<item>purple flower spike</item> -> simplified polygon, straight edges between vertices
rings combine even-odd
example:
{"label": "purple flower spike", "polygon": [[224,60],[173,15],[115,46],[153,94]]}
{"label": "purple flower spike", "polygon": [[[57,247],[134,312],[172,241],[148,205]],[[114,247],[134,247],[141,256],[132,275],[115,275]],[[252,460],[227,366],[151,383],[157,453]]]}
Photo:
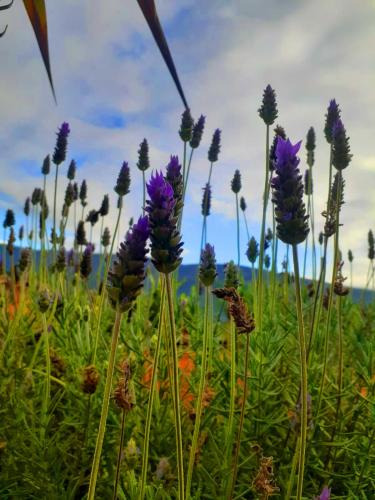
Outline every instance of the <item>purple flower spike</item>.
{"label": "purple flower spike", "polygon": [[298,167],[300,161],[297,155],[301,145],[301,141],[293,145],[289,139],[285,140],[280,136],[277,142],[276,151],[275,176],[272,181],[273,195],[272,201],[275,205],[275,212],[276,216],[278,237],[285,243],[294,245],[304,241],[309,231],[305,206],[303,202],[303,193],[304,189],[301,176]]}
{"label": "purple flower spike", "polygon": [[314,497],[314,500],[330,500],[331,488],[328,488],[328,486],[324,486],[324,487],[320,495],[316,497]]}
{"label": "purple flower spike", "polygon": [[56,165],[60,165],[61,163],[65,161],[66,156],[67,142],[68,136],[70,132],[69,124],[65,121],[61,126],[57,134],[57,139],[55,148],[53,156],[53,161]]}
{"label": "purple flower spike", "polygon": [[180,265],[181,261],[182,244],[181,237],[177,228],[177,219],[175,211],[176,203],[173,187],[167,182],[162,173],[156,171],[151,177],[150,181],[147,185],[147,191],[150,199],[146,201],[146,211],[149,215],[151,231],[151,251],[152,261],[154,265],[159,272],[167,274],[172,272]]}
{"label": "purple flower spike", "polygon": [[108,276],[108,294],[113,307],[119,307],[122,312],[129,310],[142,288],[145,278],[145,264],[147,260],[146,256],[148,252],[146,244],[150,234],[150,230],[148,216],[139,218],[137,223],[128,231],[125,237],[125,241],[121,244],[115,261]]}
{"label": "purple flower spike", "polygon": [[340,117],[341,112],[339,107],[335,99],[331,99],[329,104],[326,115],[326,120],[325,124],[324,131],[325,136],[328,143],[331,144],[333,140],[333,128],[335,124]]}
{"label": "purple flower spike", "polygon": [[205,247],[201,252],[199,272],[199,278],[203,285],[207,287],[212,285],[217,275],[216,266],[216,261],[214,247],[207,243]]}
{"label": "purple flower spike", "polygon": [[335,123],[333,127],[332,155],[332,163],[336,169],[340,171],[346,168],[349,164],[352,158],[352,154],[350,154],[350,150],[349,139],[346,134],[346,130],[340,118]]}
{"label": "purple flower spike", "polygon": [[183,206],[183,179],[181,171],[181,165],[179,162],[178,156],[171,156],[170,161],[166,168],[166,180],[172,187],[174,195],[174,198],[176,202],[174,212],[175,217],[179,217]]}

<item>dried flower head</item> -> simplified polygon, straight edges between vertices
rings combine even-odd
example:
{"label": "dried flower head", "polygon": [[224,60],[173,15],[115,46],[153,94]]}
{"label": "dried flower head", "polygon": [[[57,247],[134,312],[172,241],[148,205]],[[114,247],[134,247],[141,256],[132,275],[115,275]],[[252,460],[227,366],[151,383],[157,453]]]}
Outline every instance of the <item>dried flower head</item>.
{"label": "dried flower head", "polygon": [[114,191],[121,197],[122,197],[129,193],[130,185],[130,170],[127,162],[123,162],[120,172],[118,176],[116,186],[114,187]]}
{"label": "dried flower head", "polygon": [[216,162],[218,161],[218,157],[221,147],[221,131],[220,129],[216,129],[213,135],[210,147],[208,153],[208,160],[212,163]]}
{"label": "dried flower head", "polygon": [[202,137],[204,129],[205,123],[205,116],[201,115],[196,123],[194,124],[192,132],[192,136],[190,142],[190,148],[195,149],[199,147]]}
{"label": "dried flower head", "polygon": [[273,196],[272,200],[275,205],[275,213],[277,224],[277,235],[281,241],[294,245],[300,243],[305,240],[309,231],[309,227],[307,222],[308,218],[303,200],[303,186],[300,173],[298,168],[299,160],[297,156],[301,142],[294,145],[288,140],[290,139],[285,140],[279,137],[276,150],[276,175],[272,180]]}
{"label": "dried flower head", "polygon": [[82,391],[86,394],[90,394],[90,395],[95,393],[100,380],[100,375],[95,365],[87,365],[83,370],[83,375],[81,387],[82,387]]}
{"label": "dried flower head", "polygon": [[150,236],[151,242],[151,253],[152,261],[157,270],[162,273],[171,273],[179,266],[182,260],[181,257],[183,243],[181,241],[181,237],[177,227],[177,219],[174,212],[176,203],[172,186],[167,182],[162,173],[157,172],[151,176],[150,182],[146,185],[149,198],[146,202],[146,211],[149,216],[151,232]]}
{"label": "dried flower head", "polygon": [[201,252],[199,271],[199,278],[201,282],[204,286],[208,287],[212,285],[217,275],[216,265],[216,261],[214,247],[207,243],[205,247]]}
{"label": "dried flower head", "polygon": [[337,265],[336,276],[333,290],[336,295],[341,296],[345,296],[349,294],[349,288],[345,287],[344,284],[347,278],[343,276],[342,272],[342,268],[345,262],[341,261],[337,263]]}
{"label": "dried flower head", "polygon": [[131,371],[130,366],[128,360],[124,360],[121,364],[120,371],[121,369],[121,375],[114,391],[113,397],[116,405],[126,413],[130,412],[135,406],[135,396],[134,389],[131,382]]}
{"label": "dried flower head", "polygon": [[249,312],[244,301],[235,288],[231,287],[230,288],[224,287],[226,288],[219,288],[212,291],[213,294],[217,297],[224,300],[228,303],[228,310],[230,315],[234,321],[237,329],[238,333],[251,333],[255,328],[255,322],[253,316]]}
{"label": "dried flower head", "polygon": [[263,120],[266,125],[272,125],[276,119],[278,115],[277,105],[276,98],[276,94],[270,85],[267,85],[263,93],[263,97],[261,106],[258,110],[259,115]]}
{"label": "dried flower head", "polygon": [[108,276],[108,295],[113,307],[119,307],[122,312],[129,310],[142,289],[145,278],[145,265],[147,252],[146,243],[150,233],[149,222],[147,217],[140,217],[138,221],[127,233],[125,237],[125,241],[121,243],[114,262]]}
{"label": "dried flower head", "polygon": [[259,496],[263,500],[267,500],[271,496],[278,493],[279,489],[276,485],[274,477],[273,466],[273,457],[267,457],[261,456],[260,460],[259,467],[257,474],[253,482],[253,486]]}
{"label": "dried flower head", "polygon": [[48,175],[50,172],[50,156],[48,155],[44,158],[42,166],[41,171],[43,175]]}
{"label": "dried flower head", "polygon": [[146,138],[144,138],[144,139],[141,143],[138,152],[138,159],[137,166],[139,170],[144,172],[145,171],[150,167],[149,154],[149,147]]}
{"label": "dried flower head", "polygon": [[64,122],[57,133],[57,139],[55,148],[53,156],[53,161],[55,165],[59,165],[64,162],[66,157],[67,141],[70,132],[69,123]]}
{"label": "dried flower head", "polygon": [[74,159],[72,159],[69,165],[67,173],[67,178],[71,181],[73,181],[75,179],[76,171],[76,163]]}
{"label": "dried flower head", "polygon": [[233,193],[238,194],[240,191],[242,186],[241,183],[241,175],[239,170],[237,169],[234,174],[233,178],[231,182],[231,189]]}

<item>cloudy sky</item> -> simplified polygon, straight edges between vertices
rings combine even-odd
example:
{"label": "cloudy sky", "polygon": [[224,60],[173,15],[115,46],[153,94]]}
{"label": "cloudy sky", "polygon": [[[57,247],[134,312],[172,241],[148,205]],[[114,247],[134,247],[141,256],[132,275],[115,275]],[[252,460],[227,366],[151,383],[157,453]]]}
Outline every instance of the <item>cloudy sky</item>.
{"label": "cloudy sky", "polygon": [[[159,0],[156,5],[194,118],[203,113],[207,118],[204,140],[194,159],[184,219],[185,262],[197,262],[200,237],[200,207],[202,188],[208,177],[207,150],[215,127],[222,129],[222,152],[213,174],[213,210],[208,222],[208,238],[215,246],[219,263],[236,256],[234,195],[230,190],[230,181],[236,168],[241,170],[243,183],[242,194],[247,200],[250,232],[258,238],[264,170],[265,128],[257,113],[264,87],[269,83],[276,89],[279,107],[278,123],[283,125],[292,141],[303,139],[312,124],[318,132],[314,190],[317,226],[320,231],[327,185],[329,149],[322,132],[326,107],[334,96],[341,106],[343,119],[351,140],[353,161],[345,173],[346,191],[343,211],[342,248],[344,255],[350,247],[354,253],[355,285],[364,284],[367,267],[367,230],[375,225],[375,153],[373,149],[375,133],[375,59],[372,48],[375,44],[375,2],[371,0],[312,0],[308,1],[276,0]],[[56,131],[62,121],[69,121],[72,130],[69,146],[69,158],[75,158],[78,166],[78,180],[87,179],[89,190],[89,208],[98,208],[104,193],[111,193],[112,216],[108,223],[112,228],[115,211],[114,184],[122,161],[129,161],[132,174],[132,191],[126,199],[122,231],[126,229],[128,219],[141,211],[141,176],[136,167],[138,145],[145,136],[149,140],[152,168],[164,167],[171,153],[181,155],[182,147],[177,132],[183,107],[135,0],[62,0],[58,2],[47,0],[51,62],[58,102],[54,104],[35,39],[21,2],[16,2],[11,9],[0,13],[0,30],[7,22],[9,31],[0,40],[1,77],[0,82],[0,218],[8,206],[16,211],[18,222],[23,223],[22,208],[26,196],[41,183],[40,166],[45,155],[53,151]],[[245,264],[246,234],[242,226],[241,251]],[[59,199],[63,198],[67,179],[61,177]],[[301,166],[305,167],[304,148],[301,155]],[[47,189],[52,192],[51,175]]]}

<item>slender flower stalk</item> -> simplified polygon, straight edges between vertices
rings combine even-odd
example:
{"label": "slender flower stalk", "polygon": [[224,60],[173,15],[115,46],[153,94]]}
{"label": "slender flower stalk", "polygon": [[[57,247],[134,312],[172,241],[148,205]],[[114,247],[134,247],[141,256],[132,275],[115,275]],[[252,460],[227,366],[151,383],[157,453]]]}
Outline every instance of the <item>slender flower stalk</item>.
{"label": "slender flower stalk", "polygon": [[301,294],[297,246],[306,239],[309,229],[307,221],[308,217],[303,200],[303,186],[298,168],[299,160],[297,156],[301,142],[293,146],[290,141],[279,138],[277,143],[276,154],[276,177],[272,179],[273,196],[272,200],[275,205],[275,213],[277,225],[277,234],[281,241],[292,246],[295,280],[296,302],[300,359],[301,399],[301,424],[297,490],[296,499],[302,499],[307,435],[307,399],[308,395],[307,378],[307,358]]}
{"label": "slender flower stalk", "polygon": [[199,383],[198,396],[195,413],[195,420],[193,436],[190,451],[186,487],[186,499],[190,499],[191,484],[194,465],[196,457],[201,421],[203,405],[203,398],[204,390],[206,385],[207,371],[209,364],[209,354],[210,340],[212,333],[212,326],[210,320],[210,305],[211,287],[217,274],[216,269],[216,262],[214,248],[207,243],[205,248],[201,253],[199,275],[200,280],[205,289],[205,299],[204,322],[201,367],[200,381]]}
{"label": "slender flower stalk", "polygon": [[89,487],[88,500],[94,500],[97,479],[107,420],[112,383],[116,354],[120,331],[122,315],[124,312],[129,311],[138,295],[140,294],[145,278],[145,266],[147,252],[146,243],[150,233],[148,219],[147,217],[142,217],[138,221],[126,235],[125,240],[121,245],[111,271],[108,277],[108,293],[111,305],[115,308],[116,313],[112,336],[102,407],[100,422],[98,431]]}

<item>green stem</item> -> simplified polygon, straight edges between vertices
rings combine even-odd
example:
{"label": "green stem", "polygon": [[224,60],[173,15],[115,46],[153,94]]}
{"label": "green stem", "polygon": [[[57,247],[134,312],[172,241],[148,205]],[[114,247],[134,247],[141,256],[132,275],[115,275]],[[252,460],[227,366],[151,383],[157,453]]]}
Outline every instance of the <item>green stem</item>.
{"label": "green stem", "polygon": [[297,495],[296,496],[297,500],[302,499],[304,473],[307,435],[307,370],[306,349],[302,305],[299,269],[297,245],[292,245],[295,280],[296,300],[299,336],[300,362],[301,390],[301,423],[300,446],[298,470]]}
{"label": "green stem", "polygon": [[45,389],[42,410],[41,438],[44,438],[46,432],[48,413],[48,409],[50,398],[50,388],[51,366],[49,348],[49,334],[47,326],[46,314],[44,312],[42,315],[43,331],[45,347],[46,365],[46,376]]}
{"label": "green stem", "polygon": [[112,336],[110,354],[108,364],[105,386],[103,398],[100,422],[97,437],[93,463],[90,477],[90,481],[88,495],[88,500],[93,500],[95,496],[95,492],[98,475],[100,460],[103,444],[109,407],[113,375],[114,371],[116,354],[120,331],[122,313],[119,308],[117,308],[114,326]]}
{"label": "green stem", "polygon": [[174,407],[175,429],[176,435],[177,459],[178,473],[178,478],[179,500],[184,500],[185,496],[183,462],[183,448],[181,426],[180,401],[179,392],[178,367],[178,358],[176,333],[173,303],[171,278],[170,274],[165,274],[165,279],[169,316],[171,340],[171,344],[173,367],[173,389],[174,397],[173,399]]}
{"label": "green stem", "polygon": [[145,212],[146,198],[146,187],[145,172],[146,171],[142,170],[142,174],[143,188],[143,206],[142,204],[143,216]]}
{"label": "green stem", "polygon": [[115,481],[112,500],[117,500],[117,494],[120,475],[122,456],[123,445],[124,441],[125,429],[125,421],[126,413],[123,409],[122,414],[121,424],[120,437],[120,442],[118,454],[117,459],[116,472]]}
{"label": "green stem", "polygon": [[103,288],[102,292],[100,296],[100,300],[98,316],[96,325],[95,338],[93,357],[92,363],[95,364],[99,338],[101,319],[104,304],[105,296],[105,287],[111,262],[116,234],[118,230],[121,215],[122,207],[122,198],[118,210],[118,215],[117,219],[114,233],[112,239],[110,250],[106,264],[103,279]]}
{"label": "green stem", "polygon": [[243,397],[241,407],[240,419],[237,436],[235,453],[233,465],[233,470],[230,482],[229,483],[229,490],[230,492],[228,497],[230,500],[233,498],[236,482],[238,470],[238,464],[242,433],[243,429],[245,412],[247,399],[248,373],[249,356],[250,348],[250,334],[247,334],[246,337],[245,357],[244,368],[244,378]]}
{"label": "green stem", "polygon": [[154,402],[158,368],[160,353],[160,349],[162,334],[164,314],[165,291],[164,280],[161,283],[161,291],[159,315],[157,341],[154,359],[154,367],[153,365],[151,384],[147,408],[145,428],[145,433],[143,445],[142,460],[141,482],[139,499],[142,500],[144,499],[147,476],[150,434],[153,406]]}
{"label": "green stem", "polygon": [[297,466],[298,459],[300,451],[300,439],[298,436],[297,441],[296,448],[293,457],[292,466],[288,484],[287,492],[285,498],[285,500],[290,500],[292,492],[294,485],[295,474]]}
{"label": "green stem", "polygon": [[227,432],[227,441],[226,445],[227,451],[228,456],[231,457],[232,453],[233,434],[234,420],[235,407],[236,385],[235,374],[236,376],[236,330],[234,322],[232,318],[230,320],[230,336],[231,354],[230,377],[230,397],[229,414]]}
{"label": "green stem", "polygon": [[56,241],[57,237],[56,232],[56,214],[57,194],[58,175],[58,171],[59,165],[56,164],[55,178],[54,185],[54,197],[53,218],[53,260],[55,263],[56,253]]}
{"label": "green stem", "polygon": [[208,362],[209,332],[210,323],[209,320],[209,303],[210,287],[205,287],[205,311],[204,322],[203,343],[202,352],[201,371],[196,410],[196,415],[193,436],[190,451],[186,487],[186,499],[190,499],[190,494],[193,470],[195,461],[202,415],[203,399],[204,390],[206,382],[206,377]]}
{"label": "green stem", "polygon": [[235,194],[236,198],[236,209],[237,229],[237,253],[238,267],[238,271],[240,268],[240,237],[239,218],[239,210],[238,193]]}

